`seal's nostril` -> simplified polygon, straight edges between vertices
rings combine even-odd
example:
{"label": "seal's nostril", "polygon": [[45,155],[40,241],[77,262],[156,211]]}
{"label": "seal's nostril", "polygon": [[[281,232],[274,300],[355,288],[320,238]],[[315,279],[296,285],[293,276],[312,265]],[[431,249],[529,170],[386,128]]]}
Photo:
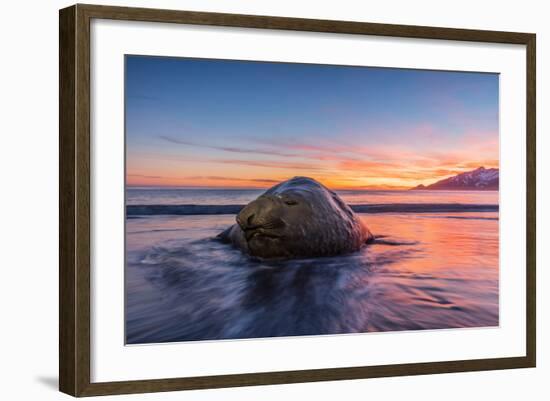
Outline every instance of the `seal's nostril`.
{"label": "seal's nostril", "polygon": [[252,214],[247,217],[246,222],[248,226],[252,226],[253,219],[255,215],[253,214]]}

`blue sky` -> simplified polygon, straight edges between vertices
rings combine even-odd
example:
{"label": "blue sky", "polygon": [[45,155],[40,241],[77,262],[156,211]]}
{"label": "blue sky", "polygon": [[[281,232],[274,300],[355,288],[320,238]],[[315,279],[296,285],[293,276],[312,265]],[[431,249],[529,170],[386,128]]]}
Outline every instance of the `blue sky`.
{"label": "blue sky", "polygon": [[125,92],[128,183],[138,185],[219,186],[261,186],[297,175],[308,175],[337,187],[403,187],[426,183],[482,165],[489,167],[498,167],[498,75],[494,74],[241,61],[137,56],[127,56]]}

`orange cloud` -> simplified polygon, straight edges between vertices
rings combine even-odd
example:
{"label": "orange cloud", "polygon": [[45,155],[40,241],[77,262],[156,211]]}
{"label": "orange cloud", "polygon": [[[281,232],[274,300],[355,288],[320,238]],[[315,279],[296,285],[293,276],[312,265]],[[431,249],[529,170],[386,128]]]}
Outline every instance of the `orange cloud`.
{"label": "orange cloud", "polygon": [[[213,186],[226,187],[266,187],[296,175],[306,175],[319,180],[332,188],[409,188],[421,184],[427,185],[442,179],[483,166],[487,168],[498,167],[499,146],[497,133],[472,131],[456,136],[439,136],[434,128],[427,123],[410,129],[416,141],[395,143],[382,137],[379,143],[369,145],[349,143],[352,139],[344,137],[341,142],[323,140],[313,143],[287,139],[255,140],[257,146],[241,147],[237,144],[229,146],[179,140],[171,137],[162,137],[162,140],[181,145],[164,154],[142,152],[129,154],[127,165],[128,174],[127,179],[129,185]],[[246,144],[255,142],[250,140]]]}

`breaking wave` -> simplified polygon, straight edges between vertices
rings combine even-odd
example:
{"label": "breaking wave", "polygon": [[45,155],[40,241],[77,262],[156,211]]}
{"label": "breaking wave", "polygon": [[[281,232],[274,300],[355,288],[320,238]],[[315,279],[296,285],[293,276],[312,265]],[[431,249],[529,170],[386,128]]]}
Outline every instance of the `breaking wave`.
{"label": "breaking wave", "polygon": [[[349,206],[357,213],[445,213],[468,212],[498,212],[500,205],[488,204],[471,204],[449,203],[434,203],[430,204],[422,203],[394,203],[390,204],[354,204]],[[127,217],[140,216],[163,215],[216,215],[237,214],[245,206],[236,204],[220,205],[200,205],[194,204],[172,205],[162,204],[164,205],[126,205],[126,213]]]}

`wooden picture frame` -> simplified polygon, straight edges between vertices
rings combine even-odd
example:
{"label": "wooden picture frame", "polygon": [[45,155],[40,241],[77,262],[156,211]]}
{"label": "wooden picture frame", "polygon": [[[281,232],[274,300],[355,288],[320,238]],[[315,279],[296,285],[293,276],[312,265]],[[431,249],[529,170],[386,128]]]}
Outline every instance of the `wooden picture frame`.
{"label": "wooden picture frame", "polygon": [[[535,181],[535,54],[536,38],[534,34],[354,22],[164,10],[88,5],[79,4],[60,10],[59,20],[60,36],[60,86],[59,121],[60,125],[59,206],[60,226],[59,359],[59,387],[62,392],[75,396],[84,396],[165,391],[351,379],[534,367],[536,359],[535,266],[535,198],[536,194]],[[91,353],[90,314],[90,117],[90,20],[101,19],[173,23],[232,27],[269,29],[429,39],[517,44],[526,46],[527,106],[526,130],[527,134],[527,181],[526,274],[526,356],[514,357],[359,367],[355,367],[175,378],[113,382],[90,382]]]}

